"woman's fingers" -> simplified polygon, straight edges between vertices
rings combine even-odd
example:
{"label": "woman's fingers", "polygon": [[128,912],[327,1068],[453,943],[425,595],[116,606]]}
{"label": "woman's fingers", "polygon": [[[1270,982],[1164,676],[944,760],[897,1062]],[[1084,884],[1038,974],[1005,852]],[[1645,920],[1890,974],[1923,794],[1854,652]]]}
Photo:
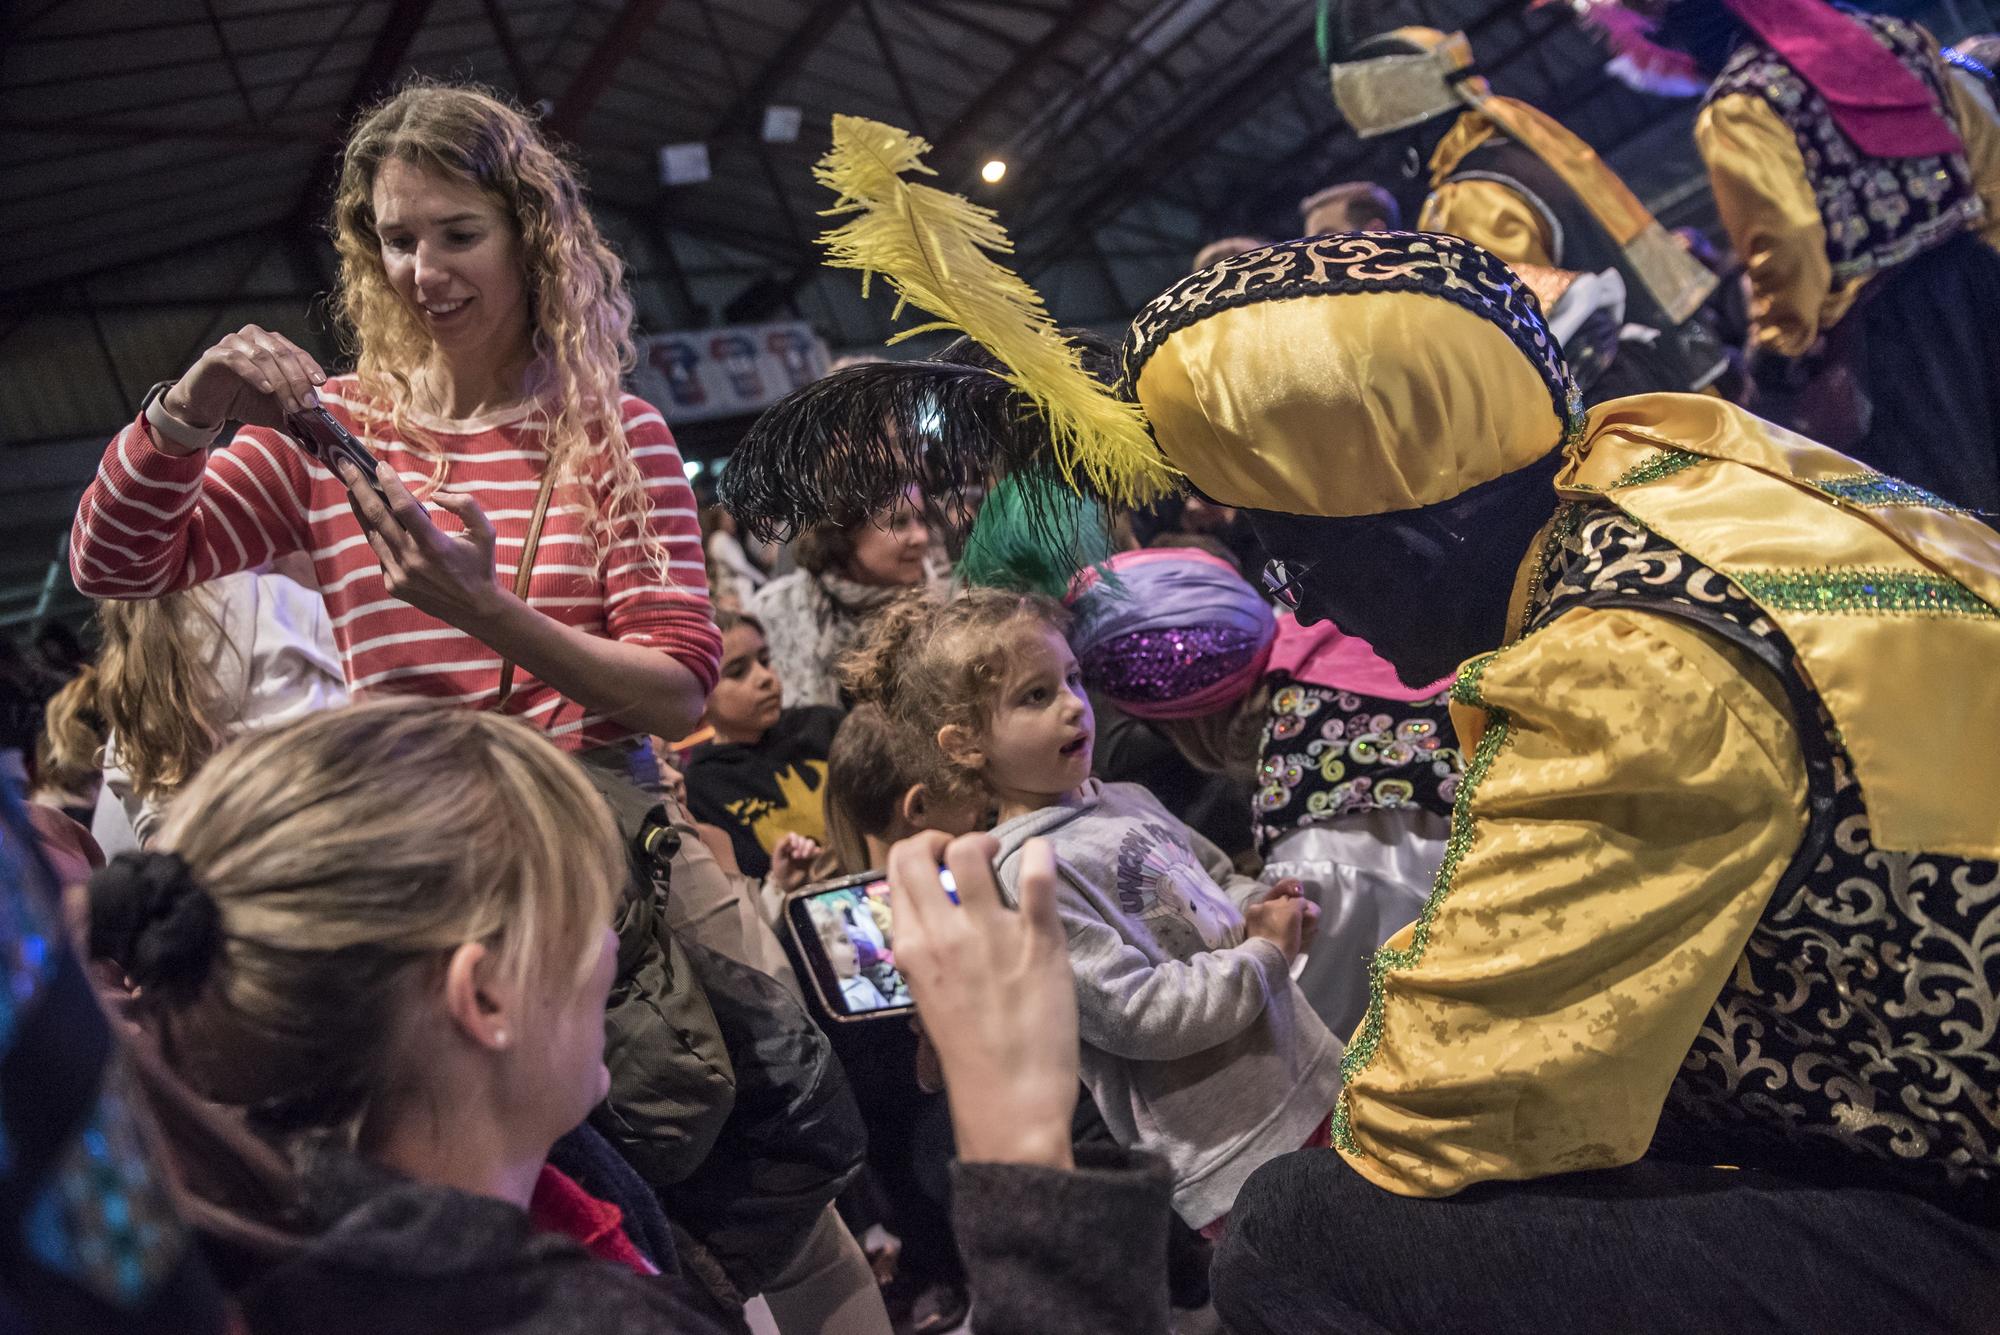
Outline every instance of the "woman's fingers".
{"label": "woman's fingers", "polygon": [[256,347],[260,364],[268,366],[275,379],[278,395],[287,412],[300,411],[313,405],[314,366],[294,344],[282,336],[253,326],[246,326],[245,337]]}
{"label": "woman's fingers", "polygon": [[[364,519],[362,525],[363,536],[376,557],[383,572],[385,585],[392,594],[399,593],[406,571],[400,555],[392,543]],[[354,489],[350,487],[350,504],[359,512],[360,507]]]}
{"label": "woman's fingers", "polygon": [[495,531],[478,502],[472,496],[440,490],[432,495],[431,502],[459,519],[469,537],[480,546],[491,549],[495,542]]}
{"label": "woman's fingers", "polygon": [[367,478],[351,463],[343,459],[335,462],[333,470],[348,490],[350,504],[361,523],[364,535],[382,566],[386,577],[399,581],[406,573],[409,566],[419,555],[412,538],[368,482]]}
{"label": "woman's fingers", "polygon": [[945,863],[953,875],[961,908],[968,911],[987,912],[1000,910],[1004,907],[993,869],[993,858],[998,849],[998,843],[988,834],[976,833],[961,836],[951,841],[945,853]]}
{"label": "woman's fingers", "polygon": [[378,463],[375,480],[387,498],[387,509],[399,526],[422,546],[428,546],[442,536],[430,518],[423,505],[408,489],[392,467],[385,463]]}
{"label": "woman's fingers", "polygon": [[905,949],[920,942],[927,922],[941,912],[954,912],[938,874],[938,865],[951,838],[939,831],[925,831],[897,843],[890,851],[887,872],[892,894],[892,903],[899,929],[899,949]]}

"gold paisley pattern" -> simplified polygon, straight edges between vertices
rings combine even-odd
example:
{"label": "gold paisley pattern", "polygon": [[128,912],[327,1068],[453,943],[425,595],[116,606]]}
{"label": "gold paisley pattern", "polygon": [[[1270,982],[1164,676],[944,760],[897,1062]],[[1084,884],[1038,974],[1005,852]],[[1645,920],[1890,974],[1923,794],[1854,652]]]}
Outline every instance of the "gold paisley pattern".
{"label": "gold paisley pattern", "polygon": [[[1658,1147],[1665,1153],[1743,1164],[1824,1156],[1828,1149],[1871,1159],[1922,1186],[1991,1184],[2000,1178],[2000,863],[1925,853],[1892,853],[1873,847],[1865,798],[1824,712],[1800,724],[1827,732],[1833,750],[1832,837],[1819,860],[1776,890],[1728,984],[1717,998],[1670,1092]],[[1546,621],[1589,594],[1606,594],[1702,608],[1792,655],[1780,632],[1734,584],[1621,514],[1593,506],[1564,547],[1566,557],[1536,599],[1535,620]]]}

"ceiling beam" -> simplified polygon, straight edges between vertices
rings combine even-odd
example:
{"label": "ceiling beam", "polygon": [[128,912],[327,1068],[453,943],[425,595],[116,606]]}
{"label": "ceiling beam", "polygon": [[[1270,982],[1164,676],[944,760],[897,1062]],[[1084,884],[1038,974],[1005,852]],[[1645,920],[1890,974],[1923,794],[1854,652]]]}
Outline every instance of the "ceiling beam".
{"label": "ceiling beam", "polygon": [[[336,121],[337,133],[343,136],[355,116],[393,86],[435,0],[395,0],[344,100]],[[341,162],[342,146],[338,142],[320,154],[288,223],[299,230],[314,226],[333,192]]]}
{"label": "ceiling beam", "polygon": [[556,100],[555,108],[546,122],[551,129],[574,142],[586,116],[610,84],[618,68],[639,45],[665,5],[666,0],[626,0],[616,17],[586,58],[567,88]]}
{"label": "ceiling beam", "polygon": [[1296,24],[1275,30],[1260,44],[1268,54],[1244,67],[1236,78],[1216,85],[1211,96],[1190,100],[1180,116],[1158,120],[1141,139],[1106,160],[1129,164],[1122,169],[1103,174],[1098,185],[1063,212],[1038,219],[1034,231],[1053,238],[1030,255],[1025,244],[1022,267],[1028,273],[1088,246],[1095,229],[1177,164],[1194,159],[1310,65],[1312,23],[1309,16]]}
{"label": "ceiling beam", "polygon": [[482,0],[485,14],[515,86],[516,97],[523,103],[532,105],[536,100],[532,77],[524,61],[509,21],[500,0]]}
{"label": "ceiling beam", "polygon": [[334,138],[331,126],[323,131],[267,125],[169,126],[158,122],[77,120],[54,117],[0,117],[0,133],[71,135],[85,138],[114,140],[136,145],[197,141],[290,145],[325,144]]}
{"label": "ceiling beam", "polygon": [[[1116,0],[1083,0],[1023,50],[953,119],[937,142],[931,159],[943,175],[952,175],[946,168],[968,147],[986,119],[1035,72],[1078,33],[1112,7]],[[969,173],[970,163],[963,170]]]}
{"label": "ceiling beam", "polygon": [[806,20],[780,46],[715,120],[709,138],[719,137],[759,116],[774,94],[799,71],[825,38],[853,8],[858,0],[818,0]]}

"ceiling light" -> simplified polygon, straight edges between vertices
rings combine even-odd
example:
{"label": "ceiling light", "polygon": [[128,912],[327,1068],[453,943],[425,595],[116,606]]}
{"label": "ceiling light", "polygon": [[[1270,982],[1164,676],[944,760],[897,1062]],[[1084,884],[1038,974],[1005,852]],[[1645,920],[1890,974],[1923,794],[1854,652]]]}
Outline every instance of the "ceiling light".
{"label": "ceiling light", "polygon": [[983,164],[980,174],[983,180],[989,184],[998,184],[1006,174],[1008,166],[1005,161],[997,159],[990,159]]}

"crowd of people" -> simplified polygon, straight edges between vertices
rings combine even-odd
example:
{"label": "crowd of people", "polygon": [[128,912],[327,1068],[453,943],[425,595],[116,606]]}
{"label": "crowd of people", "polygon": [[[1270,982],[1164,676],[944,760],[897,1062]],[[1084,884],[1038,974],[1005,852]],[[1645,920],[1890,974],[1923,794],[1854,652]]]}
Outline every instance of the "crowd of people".
{"label": "crowd of people", "polygon": [[145,395],[77,509],[71,573],[98,605],[92,648],[56,628],[6,658],[0,856],[0,1326],[142,1332],[703,1332],[1165,1335],[1197,1308],[1235,1332],[1989,1331],[2000,1291],[2000,789],[1978,779],[2000,739],[2000,116],[1978,42],[1947,53],[1918,25],[1801,0],[1650,0],[1644,20],[1712,83],[1696,125],[1724,236],[1671,234],[1569,128],[1487,86],[1467,41],[1348,2],[1322,26],[1334,100],[1381,170],[1307,195],[1298,239],[1220,238],[1114,342],[1013,307],[1023,338],[959,315],[975,276],[897,290],[968,335],[929,358],[847,364],[766,412],[699,498],[661,413],[628,392],[634,307],[571,164],[529,115],[477,87],[416,82],[367,112],[346,142],[331,223],[353,368],[335,374],[278,332],[245,326]]}

